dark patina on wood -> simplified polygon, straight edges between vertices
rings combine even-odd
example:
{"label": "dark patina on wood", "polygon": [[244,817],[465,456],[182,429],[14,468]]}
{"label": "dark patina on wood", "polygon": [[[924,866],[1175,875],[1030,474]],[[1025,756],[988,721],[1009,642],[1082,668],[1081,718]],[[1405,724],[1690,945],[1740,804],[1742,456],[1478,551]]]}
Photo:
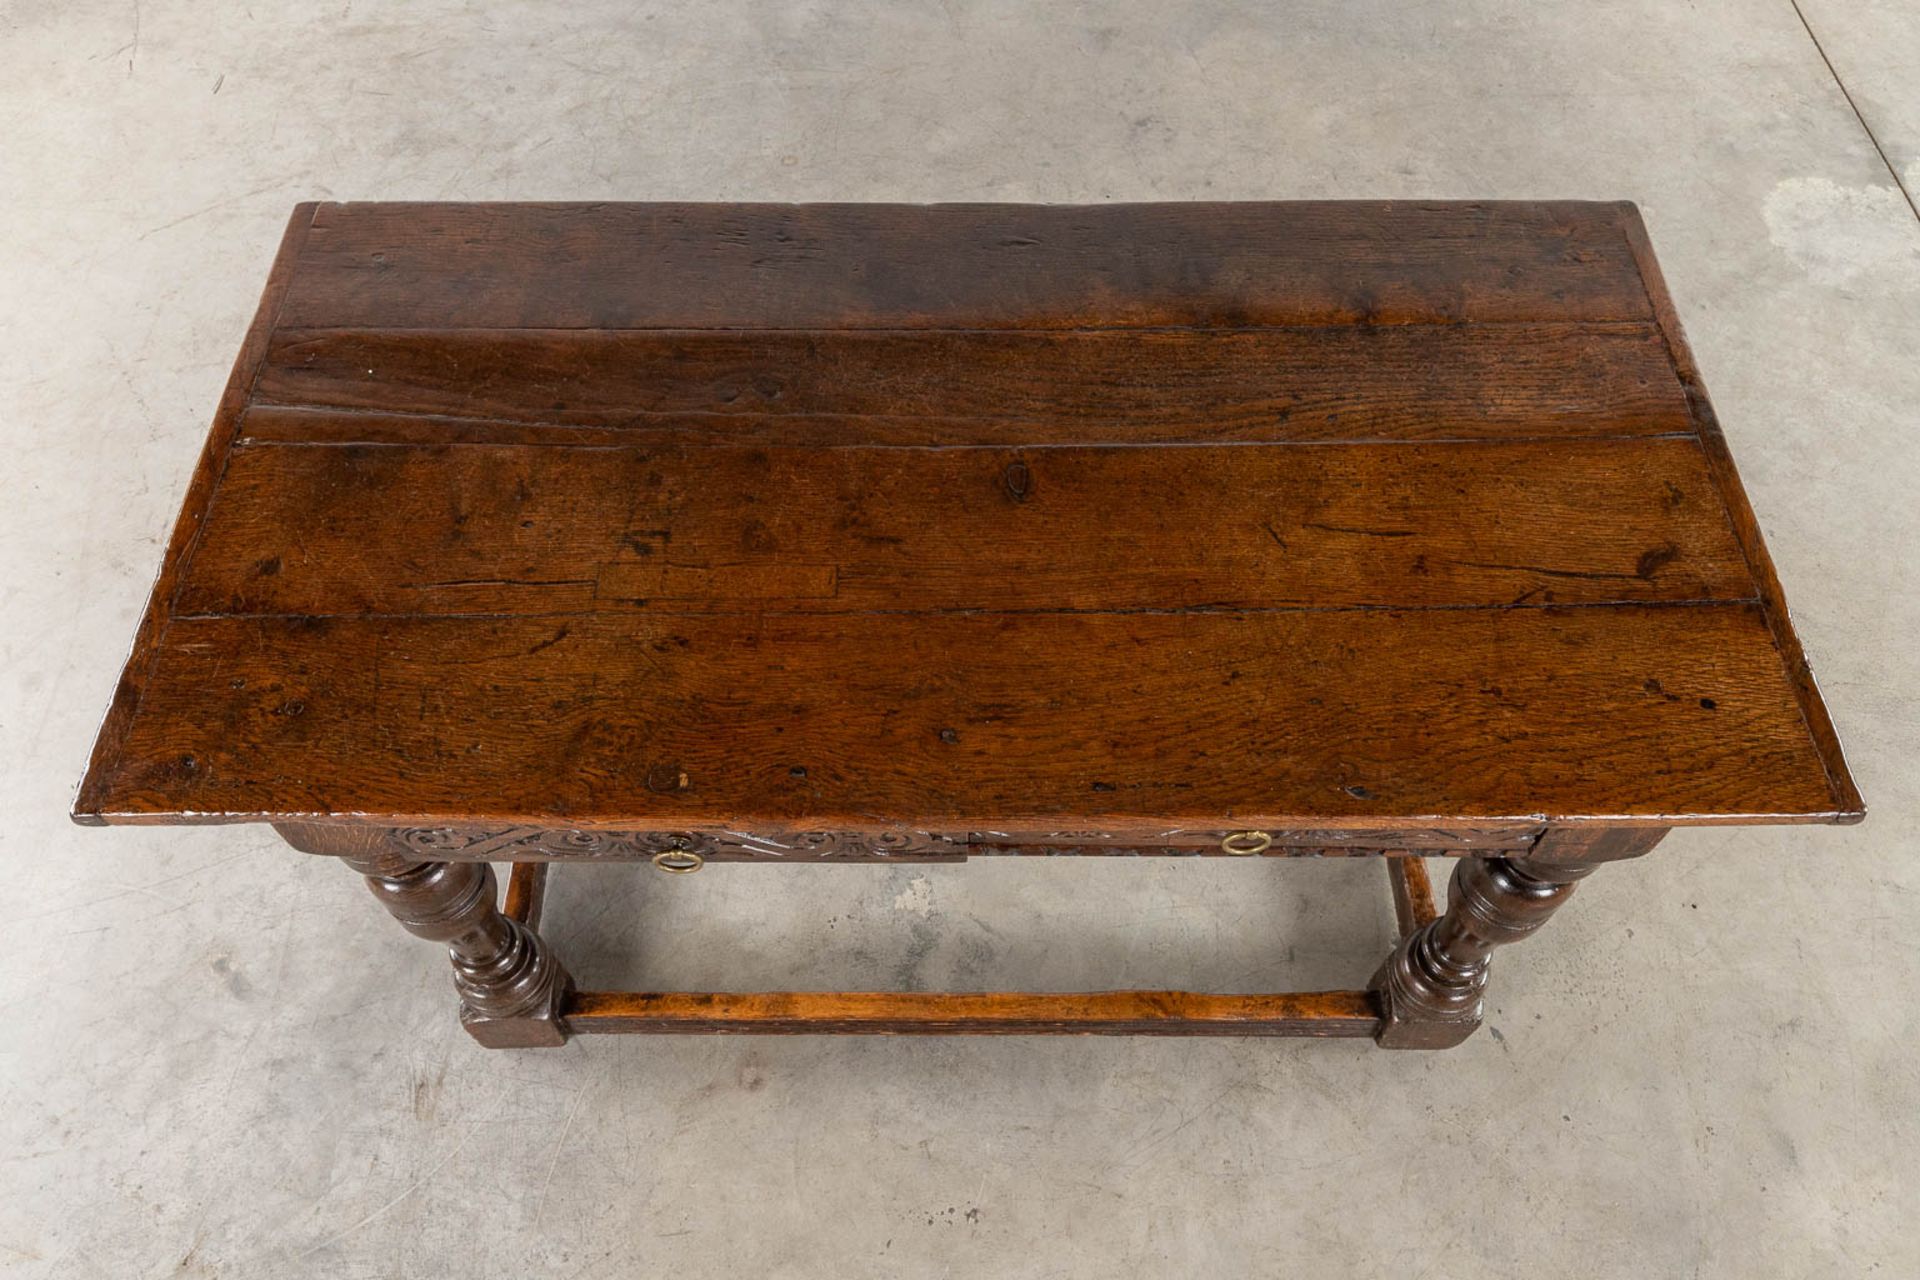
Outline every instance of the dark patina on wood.
{"label": "dark patina on wood", "polygon": [[[1862,808],[1636,210],[1625,204],[1536,202],[1121,205],[301,205],[240,354],[74,809],[82,823],[273,821],[296,847],[349,860],[406,927],[450,946],[468,1026],[490,1044],[557,1043],[570,1030],[1372,1033],[1388,1046],[1440,1047],[1473,1030],[1492,949],[1529,935],[1596,864],[1641,854],[1676,824],[1857,821]],[[1385,853],[1403,938],[1368,990],[1295,996],[577,993],[535,927],[549,861],[940,861],[1030,853],[1280,857]],[[1419,853],[1459,856],[1447,911],[1436,915]],[[506,911],[486,862],[516,863]]]}

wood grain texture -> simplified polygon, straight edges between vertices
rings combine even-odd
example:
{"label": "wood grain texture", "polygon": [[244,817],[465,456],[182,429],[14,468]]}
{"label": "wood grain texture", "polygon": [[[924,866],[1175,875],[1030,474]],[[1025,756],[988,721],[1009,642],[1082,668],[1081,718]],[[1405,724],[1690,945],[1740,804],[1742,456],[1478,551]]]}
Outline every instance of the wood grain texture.
{"label": "wood grain texture", "polygon": [[1406,825],[1444,813],[1458,819],[1744,820],[1823,812],[1832,799],[1755,605],[1686,605],[1402,612],[925,615],[704,617],[181,619],[173,623],[119,767],[89,779],[115,816],[347,814],[389,818],[486,813],[534,826],[562,818],[643,828],[737,827],[763,821],[853,831],[911,813],[930,830],[989,829],[1042,821],[1107,828],[1313,825],[1311,815]]}
{"label": "wood grain texture", "polygon": [[[444,439],[465,442],[980,445],[1320,440],[1399,440],[1690,433],[1693,426],[1659,329],[1651,324],[1564,324],[1336,326],[1279,329],[1022,332],[451,330],[283,330],[274,340],[245,430],[251,437],[312,440],[321,425],[343,439],[400,440],[431,427],[414,418],[450,419]],[[346,411],[329,421],[311,410]]]}
{"label": "wood grain texture", "polygon": [[1498,857],[1461,859],[1454,866],[1445,913],[1407,932],[1371,981],[1383,1017],[1376,1037],[1381,1047],[1397,1049],[1440,1049],[1462,1044],[1481,1024],[1492,953],[1498,948],[1522,941],[1538,931],[1572,894],[1577,883],[1595,870],[1596,863]]}
{"label": "wood grain texture", "polygon": [[[1384,827],[1252,828],[1272,842],[1259,856],[1330,856],[1347,853],[1374,855],[1389,849],[1421,849],[1434,854],[1475,851],[1527,850],[1533,847],[1544,829],[1539,822],[1483,828],[1398,826]],[[993,829],[968,832],[969,853],[1041,852],[1070,847],[1075,853],[1095,855],[1105,851],[1132,853],[1144,843],[1156,852],[1191,854],[1201,849],[1219,854],[1224,838],[1251,829],[1243,824],[1230,830],[1217,828],[1200,830],[1178,828],[1131,832],[1125,837],[1096,829]]]}
{"label": "wood grain texture", "polygon": [[[509,828],[502,830],[451,827],[399,828],[392,831],[392,844],[414,855],[452,861],[508,859],[520,865],[535,859],[557,861],[650,861],[662,853],[690,853],[705,861],[853,862],[878,861],[925,863],[964,861],[969,848],[967,834],[884,829],[854,832],[769,830],[759,825],[752,832],[689,830],[624,831],[599,828]],[[296,844],[324,853],[328,834],[313,838],[309,829]]]}
{"label": "wood grain texture", "polygon": [[[1637,212],[1629,204],[1375,203],[1150,205],[301,205],[228,385],[74,811],[80,822],[272,821],[295,848],[347,860],[406,929],[449,945],[466,1027],[489,1046],[557,1045],[571,1032],[1373,1035],[1392,1048],[1455,1045],[1479,1025],[1491,952],[1530,935],[1599,863],[1643,855],[1676,823],[1858,820],[1862,807]],[[537,931],[548,860],[647,859],[663,851],[715,861],[962,860],[976,852],[1278,857],[1385,853],[1402,938],[1366,991],[1303,993],[579,993]],[[1438,915],[1418,852],[1462,854]],[[517,863],[500,908],[490,860]]]}
{"label": "wood grain texture", "polygon": [[[1382,1047],[1400,1049],[1441,1049],[1455,1046],[1471,1036],[1481,1023],[1491,957],[1496,949],[1522,941],[1538,931],[1573,893],[1576,885],[1604,864],[1649,853],[1667,834],[1663,827],[1587,827],[1547,829],[1527,856],[1464,857],[1454,865],[1444,913],[1436,916],[1430,898],[1422,905],[1415,895],[1426,887],[1422,868],[1417,891],[1411,880],[1394,882],[1400,940],[1369,984],[1378,997],[1382,1019],[1376,1038]],[[1389,865],[1418,866],[1415,859],[1400,859]]]}
{"label": "wood grain texture", "polygon": [[1421,857],[1401,854],[1384,858],[1394,904],[1399,938],[1405,938],[1436,918],[1437,913],[1429,877]]}
{"label": "wood grain texture", "polygon": [[1618,214],[1645,283],[1658,322],[1667,339],[1676,373],[1685,390],[1703,450],[1717,482],[1733,528],[1740,542],[1802,714],[1822,760],[1842,821],[1856,822],[1864,818],[1864,803],[1852,778],[1835,726],[1815,683],[1812,669],[1792,622],[1781,583],[1681,323],[1637,207],[1623,203]]}
{"label": "wood grain texture", "polygon": [[1280,324],[1650,320],[1650,306],[1612,205],[1571,202],[1119,204],[1090,206],[645,204],[556,205],[354,204],[320,206],[284,318],[288,328],[902,328],[1255,327]]}
{"label": "wood grain texture", "polygon": [[1245,995],[1220,995],[1173,991],[1116,991],[1091,993],[923,993],[855,992],[698,993],[577,992],[566,1003],[564,1017],[571,1033],[866,1034],[1081,1034],[1363,1037],[1375,1034],[1380,1019],[1372,995],[1362,991]]}
{"label": "wood grain texture", "polygon": [[369,890],[405,929],[417,936],[446,945],[461,1001],[461,1024],[485,1046],[496,1048],[558,1047],[567,1034],[558,1014],[572,979],[531,925],[498,909],[496,877],[487,864],[419,862],[385,852],[368,857],[347,857],[343,861],[363,874]]}
{"label": "wood grain texture", "polygon": [[144,689],[147,671],[170,618],[170,605],[226,466],[229,448],[238,431],[291,279],[295,263],[318,205],[303,202],[291,214],[252,321],[233,364],[183,501],[126,663],[94,743],[87,774],[73,812],[74,820],[90,825],[98,822],[96,806],[87,799],[93,779],[109,768],[121,750]]}
{"label": "wood grain texture", "polygon": [[535,932],[539,931],[545,904],[549,863],[541,862],[520,862],[511,864],[501,906],[501,914],[519,922]]}
{"label": "wood grain texture", "polygon": [[1617,204],[1370,204],[1143,206],[303,205],[271,278],[74,812],[81,821],[305,820],[493,830],[1053,832],[1076,850],[1233,829],[1474,830],[1505,825],[1853,820],[1861,809],[1635,213]]}
{"label": "wood grain texture", "polygon": [[516,867],[504,911],[511,916],[521,876],[554,861],[639,863],[666,851],[689,851],[709,862],[959,862],[974,856],[1042,856],[1060,853],[1097,856],[1246,857],[1244,842],[1231,849],[1227,838],[1264,837],[1269,843],[1253,852],[1262,857],[1366,856],[1417,849],[1431,855],[1531,851],[1541,842],[1541,824],[1498,828],[1343,828],[1193,831],[1177,828],[1120,835],[1098,830],[924,832],[878,827],[856,832],[784,829],[761,821],[752,831],[693,829],[636,831],[593,827],[514,827],[499,829],[466,826],[390,827],[362,823],[283,821],[274,825],[295,849],[322,856],[361,857],[396,853],[414,860],[507,862]]}
{"label": "wood grain texture", "polygon": [[1696,444],[1681,438],[1625,450],[1608,443],[1250,448],[1013,450],[619,449],[250,446],[235,450],[217,508],[174,607],[179,614],[493,614],[631,612],[870,612],[1496,605],[1743,599],[1752,586]]}

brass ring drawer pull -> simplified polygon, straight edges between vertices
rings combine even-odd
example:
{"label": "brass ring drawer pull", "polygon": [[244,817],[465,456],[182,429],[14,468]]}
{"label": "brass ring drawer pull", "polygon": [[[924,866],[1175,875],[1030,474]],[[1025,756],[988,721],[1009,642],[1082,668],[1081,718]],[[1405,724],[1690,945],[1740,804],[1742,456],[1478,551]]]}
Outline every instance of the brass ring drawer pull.
{"label": "brass ring drawer pull", "polygon": [[670,848],[655,854],[652,860],[653,865],[660,870],[673,874],[691,874],[701,869],[704,864],[704,858],[699,854],[689,849],[679,848]]}
{"label": "brass ring drawer pull", "polygon": [[1263,852],[1272,845],[1272,837],[1268,833],[1259,831],[1244,831],[1230,834],[1223,838],[1220,845],[1223,852],[1233,856],[1252,856]]}

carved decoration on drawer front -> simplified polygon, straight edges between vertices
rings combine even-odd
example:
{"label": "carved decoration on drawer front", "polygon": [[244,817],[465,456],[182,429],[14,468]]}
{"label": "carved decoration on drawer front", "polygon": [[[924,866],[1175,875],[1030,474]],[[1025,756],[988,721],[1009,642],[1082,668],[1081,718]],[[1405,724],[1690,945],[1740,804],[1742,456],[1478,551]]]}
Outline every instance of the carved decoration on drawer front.
{"label": "carved decoration on drawer front", "polygon": [[[1193,858],[1230,856],[1217,845],[1207,846],[1194,845],[1172,846],[1129,844],[1059,844],[975,846],[969,851],[976,856],[1007,855],[1030,856],[1159,857]],[[1257,852],[1253,857],[1332,858],[1376,855],[1396,846],[1365,847],[1352,845],[1311,847],[1276,843]],[[1418,852],[1437,854],[1444,851],[1427,849]]]}
{"label": "carved decoration on drawer front", "polygon": [[1385,849],[1440,853],[1491,850],[1527,850],[1538,838],[1540,826],[1469,829],[1246,829],[1173,829],[1156,833],[1122,834],[1092,830],[1051,831],[1035,830],[974,831],[969,837],[976,855],[1007,852],[1040,853],[1194,855],[1220,851],[1220,841],[1240,835],[1266,837],[1258,852],[1267,856],[1339,856],[1343,853],[1373,853]]}
{"label": "carved decoration on drawer front", "polygon": [[[920,831],[842,832],[818,831],[771,832],[618,831],[585,829],[424,827],[396,829],[392,839],[409,854],[421,860],[476,860],[569,859],[646,860],[661,852],[686,851],[707,859],[875,860],[879,859],[1013,855],[1204,856],[1221,854],[1221,832],[1171,831],[1153,835],[1127,836],[1095,831],[933,833]],[[1276,830],[1258,856],[1333,857],[1402,849],[1431,853],[1523,849],[1532,844],[1533,832],[1506,829],[1443,831]]]}
{"label": "carved decoration on drawer front", "polygon": [[811,831],[771,834],[653,831],[646,832],[525,828],[484,830],[440,827],[398,829],[393,836],[403,848],[422,859],[481,858],[504,861],[536,858],[641,860],[668,851],[688,851],[704,858],[881,859],[892,857],[964,856],[968,849],[964,837],[917,831],[852,832]]}
{"label": "carved decoration on drawer front", "polygon": [[397,828],[392,834],[394,839],[401,847],[425,860],[439,860],[464,853],[506,833],[493,831],[438,827],[434,828]]}

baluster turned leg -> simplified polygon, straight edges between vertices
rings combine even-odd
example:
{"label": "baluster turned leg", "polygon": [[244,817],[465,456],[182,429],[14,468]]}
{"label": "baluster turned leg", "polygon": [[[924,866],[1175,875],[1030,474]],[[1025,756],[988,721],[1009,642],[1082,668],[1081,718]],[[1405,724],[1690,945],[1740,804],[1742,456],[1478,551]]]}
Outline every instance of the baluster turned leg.
{"label": "baluster turned leg", "polygon": [[481,1045],[498,1048],[559,1046],[568,1038],[561,1007],[571,988],[571,978],[544,941],[531,928],[501,913],[493,868],[484,862],[447,862],[418,856],[443,846],[431,839],[420,845],[408,836],[447,837],[446,848],[462,848],[458,831],[400,831],[368,826],[307,823],[275,823],[276,830],[295,848],[311,854],[336,857],[363,874],[374,895],[410,933],[447,944],[461,1001],[461,1022]]}
{"label": "baluster turned leg", "polygon": [[362,873],[375,896],[409,933],[447,944],[461,1001],[461,1023],[481,1044],[495,1048],[558,1046],[567,1040],[560,1009],[571,979],[543,941],[524,925],[499,912],[496,879],[491,865],[472,862],[418,862],[395,852],[343,859]]}
{"label": "baluster turned leg", "polygon": [[1382,1005],[1383,1021],[1376,1041],[1386,1048],[1435,1049],[1456,1046],[1480,1026],[1491,955],[1496,948],[1522,940],[1537,931],[1572,893],[1575,885],[1604,861],[1636,856],[1651,849],[1666,832],[1655,828],[1550,832],[1524,857],[1463,857],[1454,868],[1445,913],[1401,941],[1371,981]]}

